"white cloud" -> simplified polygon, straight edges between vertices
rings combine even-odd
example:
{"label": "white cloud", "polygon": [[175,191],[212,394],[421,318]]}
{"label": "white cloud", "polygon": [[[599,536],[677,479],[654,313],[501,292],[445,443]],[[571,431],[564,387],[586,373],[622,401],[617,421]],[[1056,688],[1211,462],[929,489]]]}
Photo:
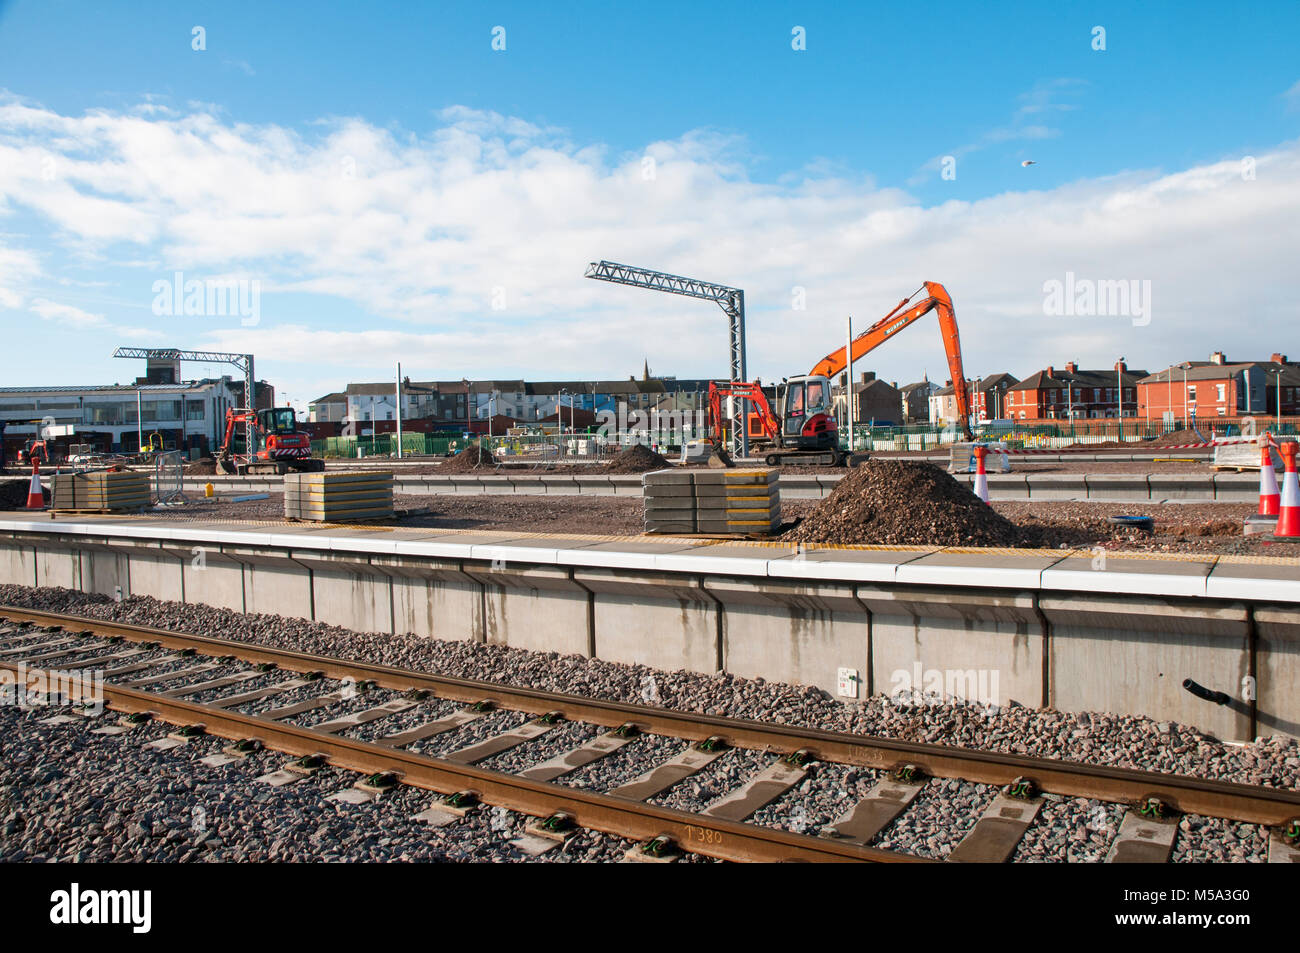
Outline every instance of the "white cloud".
{"label": "white cloud", "polygon": [[[14,100],[0,100],[0,215],[22,211],[47,224],[40,241],[46,267],[91,255],[137,271],[144,290],[155,278],[241,276],[263,282],[262,322],[255,328],[157,323],[157,343],[252,349],[262,370],[304,392],[388,369],[399,357],[415,378],[609,376],[638,370],[645,356],[656,370],[688,377],[725,374],[727,322],[713,304],[582,279],[587,261],[605,258],[745,287],[751,373],[769,378],[803,371],[841,341],[846,312],[864,327],[926,279],[944,282],[954,296],[971,373],[1008,369],[1019,375],[1068,359],[1108,367],[1122,352],[1133,366],[1158,366],[1223,347],[1249,358],[1286,348],[1283,331],[1298,318],[1289,286],[1300,210],[1300,147],[1290,142],[1258,155],[1254,180],[1243,179],[1237,156],[1175,172],[1125,171],[1052,189],[923,206],[903,190],[877,187],[869,178],[814,166],[770,184],[749,179],[744,141],[701,130],[624,155],[525,120],[458,107],[441,112],[439,126],[419,135],[346,118],[313,125],[308,132],[231,122],[214,111],[62,114]],[[1113,318],[1063,319],[1043,316],[1043,283],[1071,271],[1085,278],[1152,280],[1154,313],[1146,328]],[[887,380],[946,375],[939,338],[932,325],[909,330],[869,360]],[[35,261],[13,236],[0,236],[0,306],[27,297]],[[1022,102],[1015,134],[1026,139],[1051,134],[1045,117],[1062,111],[1061,91],[1050,89]],[[283,304],[289,289],[326,295],[356,317],[351,327]],[[150,297],[142,292],[135,314],[80,298],[106,315],[73,308],[83,319],[127,320],[132,336],[146,338]],[[807,289],[807,311],[791,311],[792,287]],[[493,289],[504,289],[506,308],[492,310]],[[44,178],[42,160],[53,156],[55,174]]]}
{"label": "white cloud", "polygon": [[1283,94],[1284,101],[1286,101],[1288,110],[1300,110],[1300,79]]}
{"label": "white cloud", "polygon": [[103,314],[93,314],[71,305],[53,302],[42,297],[31,300],[30,311],[40,316],[43,320],[52,321],[78,328],[106,327],[108,322]]}

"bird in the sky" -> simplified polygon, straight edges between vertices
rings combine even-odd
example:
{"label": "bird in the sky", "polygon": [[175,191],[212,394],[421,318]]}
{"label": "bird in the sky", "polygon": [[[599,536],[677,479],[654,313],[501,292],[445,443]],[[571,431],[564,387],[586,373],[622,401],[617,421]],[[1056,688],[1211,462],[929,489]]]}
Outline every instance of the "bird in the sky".
{"label": "bird in the sky", "polygon": [[1022,167],[1027,167],[1031,165],[1036,164],[1035,160],[1026,159],[1022,161]]}

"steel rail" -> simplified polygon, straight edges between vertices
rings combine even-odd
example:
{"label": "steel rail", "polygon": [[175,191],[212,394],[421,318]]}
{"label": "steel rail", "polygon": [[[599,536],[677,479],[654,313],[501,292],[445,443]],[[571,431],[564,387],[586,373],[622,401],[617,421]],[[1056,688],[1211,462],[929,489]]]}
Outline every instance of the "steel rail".
{"label": "steel rail", "polygon": [[[367,774],[392,772],[405,784],[445,794],[470,790],[483,801],[540,818],[562,812],[569,815],[576,826],[642,842],[667,835],[683,850],[729,861],[768,862],[926,862],[924,858],[666,808],[624,798],[524,778],[320,732],[307,728],[109,684],[97,685],[88,676],[74,675],[62,680],[59,687],[69,689],[72,701],[102,698],[112,709],[128,713],[145,712],[160,720],[177,725],[202,725],[204,733],[231,739],[255,739],[267,748],[293,755],[323,755],[332,766]],[[18,674],[17,664],[0,663],[0,670]]]}
{"label": "steel rail", "polygon": [[288,671],[319,671],[330,677],[374,680],[379,686],[399,691],[422,688],[448,699],[466,702],[484,701],[534,714],[558,711],[569,719],[612,728],[631,721],[644,731],[696,741],[717,735],[733,746],[786,752],[808,749],[821,760],[889,770],[908,763],[927,775],[1002,786],[1022,777],[1032,779],[1043,792],[1122,803],[1139,803],[1155,796],[1177,811],[1278,826],[1300,815],[1300,792],[1179,775],[1026,756],[690,713],[430,674],[116,622],[0,605],[0,617],[37,624],[85,629],[136,641],[155,641],[172,648],[202,648],[215,655],[228,655],[252,663],[271,662]]}

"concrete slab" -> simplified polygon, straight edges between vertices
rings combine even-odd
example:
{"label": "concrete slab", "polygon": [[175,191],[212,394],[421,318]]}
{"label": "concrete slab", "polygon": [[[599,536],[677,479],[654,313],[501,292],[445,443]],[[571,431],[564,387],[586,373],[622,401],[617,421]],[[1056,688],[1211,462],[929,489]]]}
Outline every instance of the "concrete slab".
{"label": "concrete slab", "polygon": [[1146,474],[1087,474],[1085,480],[1088,499],[1124,501],[1150,500],[1150,490]]}
{"label": "concrete slab", "polygon": [[682,669],[709,674],[718,670],[720,651],[718,643],[719,613],[718,603],[702,589],[700,580],[679,574],[592,568],[574,570],[573,580],[592,594],[593,622],[597,657],[627,664],[642,664],[671,671]]}
{"label": "concrete slab", "polygon": [[895,578],[897,582],[933,585],[988,586],[1034,590],[1039,588],[1042,571],[1062,561],[1063,555],[1022,552],[977,553],[952,550],[941,550],[900,565]]}
{"label": "concrete slab", "polygon": [[1213,557],[1201,560],[1145,559],[1098,553],[1091,556],[1070,556],[1042,572],[1040,586],[1044,590],[1114,593],[1128,593],[1171,596],[1205,596],[1207,578],[1214,565]]}
{"label": "concrete slab", "polygon": [[775,549],[768,565],[768,576],[774,578],[868,582],[893,582],[898,567],[937,550],[937,546],[912,550],[818,549],[799,550],[792,546],[787,555],[777,558]]}
{"label": "concrete slab", "polygon": [[836,696],[840,667],[859,671],[859,680],[854,684],[861,698],[861,680],[868,668],[869,614],[855,596],[852,583],[806,583],[792,580],[740,579],[705,576],[703,588],[722,604],[722,669],[748,678],[761,677],[817,686]]}
{"label": "concrete slab", "polygon": [[1209,574],[1206,585],[1206,595],[1213,598],[1264,600],[1279,602],[1300,603],[1300,561],[1267,560],[1233,561],[1232,557],[1220,557]]}
{"label": "concrete slab", "polygon": [[[1244,604],[1207,602],[1203,599],[1137,598],[1082,593],[1042,596],[1038,604],[1051,626],[1049,665],[1050,703],[1060,710],[1126,712],[1188,724],[1222,739],[1249,740],[1250,728],[1244,705],[1221,706],[1196,697],[1181,686],[1186,677],[1211,690],[1222,691],[1240,701],[1243,675],[1249,673],[1249,646],[1246,610]],[[1294,712],[1294,701],[1284,710]]]}
{"label": "concrete slab", "polygon": [[1215,481],[1210,475],[1153,473],[1148,476],[1151,500],[1184,500],[1213,501],[1215,497]]}
{"label": "concrete slab", "polygon": [[562,563],[570,566],[615,569],[633,569],[650,570],[655,568],[655,559],[661,555],[676,553],[687,553],[710,544],[701,542],[679,541],[627,541],[621,540],[616,542],[588,543],[565,549],[562,555]]}
{"label": "concrete slab", "polygon": [[1087,494],[1086,477],[1082,474],[1065,474],[1031,473],[1026,475],[1030,500],[1060,500],[1085,499]]}
{"label": "concrete slab", "polygon": [[[1259,499],[1259,476],[1257,472],[1239,473],[1223,471],[1214,474],[1213,480],[1214,488],[1214,499],[1219,502],[1257,503]],[[1279,477],[1278,485],[1280,488],[1282,482]]]}
{"label": "concrete slab", "polygon": [[785,547],[772,547],[764,546],[748,547],[731,544],[716,544],[688,552],[663,554],[655,557],[655,568],[670,571],[697,573],[735,574],[745,576],[767,576],[767,562],[774,558],[782,558],[790,553]]}
{"label": "concrete slab", "polygon": [[988,474],[988,488],[990,500],[1023,500],[1029,498],[1029,490],[1026,474]]}

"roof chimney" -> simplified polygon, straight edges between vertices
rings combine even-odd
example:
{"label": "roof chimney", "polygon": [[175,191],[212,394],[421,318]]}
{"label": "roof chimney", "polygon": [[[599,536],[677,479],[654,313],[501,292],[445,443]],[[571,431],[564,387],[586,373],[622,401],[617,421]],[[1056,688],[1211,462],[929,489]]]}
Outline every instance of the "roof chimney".
{"label": "roof chimney", "polygon": [[1066,363],[1065,368],[1066,372],[1070,374],[1075,374],[1077,371],[1077,364],[1072,361]]}
{"label": "roof chimney", "polygon": [[892,387],[897,390],[898,388],[898,383],[897,381],[893,381],[892,383],[891,381],[891,387]]}
{"label": "roof chimney", "polygon": [[951,379],[947,379],[946,378],[944,387],[948,387],[952,386],[953,382]]}
{"label": "roof chimney", "polygon": [[1116,363],[1114,367],[1115,371],[1120,372],[1126,372],[1127,368],[1126,363],[1122,361]]}
{"label": "roof chimney", "polygon": [[1216,351],[1211,353],[1210,358],[1210,363],[1217,365],[1224,365],[1226,362],[1225,354],[1221,351]]}
{"label": "roof chimney", "polygon": [[1048,377],[1054,377],[1054,367],[1050,365],[1046,369],[1046,373]]}
{"label": "roof chimney", "polygon": [[865,384],[875,380],[875,372],[867,371],[865,372],[861,372],[861,383]]}
{"label": "roof chimney", "polygon": [[1286,355],[1278,353],[1272,353],[1270,361],[1272,363],[1279,363],[1283,364],[1287,363],[1287,359]]}

